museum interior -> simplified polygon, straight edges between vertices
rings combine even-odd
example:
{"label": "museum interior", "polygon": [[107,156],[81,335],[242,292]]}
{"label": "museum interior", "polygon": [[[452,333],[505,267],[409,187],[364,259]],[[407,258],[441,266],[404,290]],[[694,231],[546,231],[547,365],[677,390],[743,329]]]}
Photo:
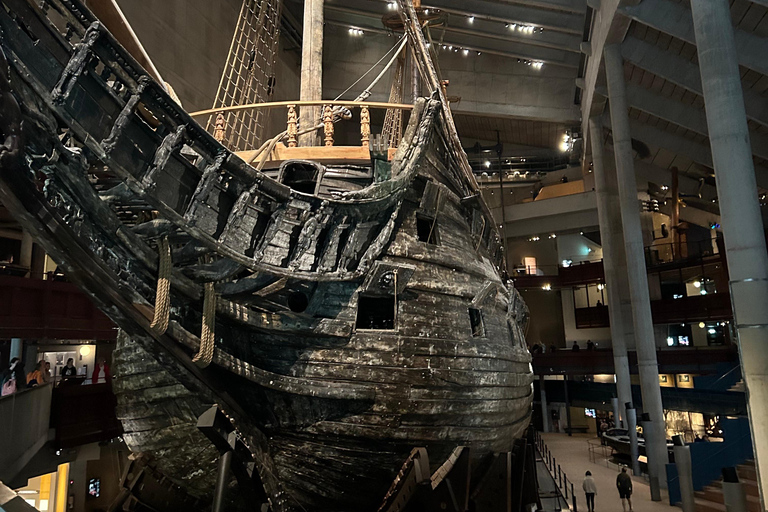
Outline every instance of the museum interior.
{"label": "museum interior", "polygon": [[0,511],[516,512],[603,511],[765,512],[768,507],[768,382],[768,0],[0,0]]}

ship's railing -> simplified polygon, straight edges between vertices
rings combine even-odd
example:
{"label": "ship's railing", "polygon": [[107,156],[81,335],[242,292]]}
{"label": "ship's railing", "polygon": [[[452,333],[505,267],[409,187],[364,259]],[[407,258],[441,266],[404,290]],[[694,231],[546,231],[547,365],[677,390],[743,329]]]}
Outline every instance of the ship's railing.
{"label": "ship's railing", "polygon": [[313,100],[311,101],[283,101],[247,104],[203,110],[191,113],[190,117],[216,116],[214,122],[208,124],[214,128],[212,134],[222,145],[227,145],[227,135],[229,128],[227,124],[228,115],[245,111],[283,108],[287,109],[286,136],[286,147],[298,147],[298,138],[300,134],[299,119],[297,113],[297,107],[322,107],[322,124],[324,136],[324,146],[329,147],[334,146],[334,123],[338,116],[338,108],[354,108],[359,110],[361,147],[369,148],[371,134],[370,109],[376,109],[397,110],[404,111],[413,109],[413,104],[406,104],[378,102],[331,100]]}

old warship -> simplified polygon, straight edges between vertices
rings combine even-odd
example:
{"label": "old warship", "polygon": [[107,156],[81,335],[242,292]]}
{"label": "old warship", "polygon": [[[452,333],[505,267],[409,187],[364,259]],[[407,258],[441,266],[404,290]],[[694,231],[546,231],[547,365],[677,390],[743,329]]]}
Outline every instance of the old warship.
{"label": "old warship", "polygon": [[[315,123],[297,124],[294,104],[288,105],[288,129],[265,142],[251,136],[246,125],[263,125],[258,107],[219,103],[205,128],[194,121],[136,51],[129,51],[80,0],[0,0],[0,76],[0,200],[68,274],[122,330],[116,355],[115,387],[127,445],[135,452],[153,453],[158,471],[204,503],[211,498],[218,450],[195,428],[198,417],[214,403],[229,420],[249,462],[245,466],[275,512],[301,510],[355,511],[404,510],[415,493],[412,482],[437,492],[462,459],[465,466],[449,493],[456,511],[494,500],[498,510],[518,510],[522,504],[522,468],[525,452],[513,452],[529,424],[533,374],[524,338],[528,309],[502,274],[502,242],[459,142],[446,98],[412,3],[399,0],[404,36],[396,52],[407,42],[430,97],[417,100],[401,138],[392,129],[405,105],[387,104],[388,138],[371,137],[366,93],[355,102],[325,102]],[[357,148],[332,146],[334,124],[350,117],[350,109],[360,110],[362,142]],[[260,17],[259,31],[270,29],[274,40],[280,2],[245,0],[244,14]],[[296,148],[297,135],[323,129],[325,147]],[[275,51],[260,47],[258,54],[267,64]],[[267,87],[264,74],[247,92]],[[250,39],[264,45],[264,33]]]}

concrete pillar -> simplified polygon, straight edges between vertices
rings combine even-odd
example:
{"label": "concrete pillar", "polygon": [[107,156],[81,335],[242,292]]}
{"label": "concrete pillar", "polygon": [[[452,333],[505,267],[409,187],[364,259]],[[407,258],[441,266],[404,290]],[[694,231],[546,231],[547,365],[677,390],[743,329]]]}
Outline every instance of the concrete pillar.
{"label": "concrete pillar", "polygon": [[572,436],[572,427],[570,406],[570,402],[568,392],[568,376],[566,375],[563,382],[564,384],[564,389],[565,405],[567,432],[568,436]]}
{"label": "concrete pillar", "polygon": [[[637,417],[636,412],[631,403],[626,403],[625,406],[626,412],[628,436],[630,439],[630,447],[631,467],[635,476],[640,476],[641,474],[639,459],[639,449],[637,431]],[[647,455],[648,447],[646,443],[646,453]]]}
{"label": "concrete pillar", "polygon": [[[649,415],[645,413],[642,416],[640,423],[643,429],[645,442],[647,444],[653,444],[653,436],[657,434],[652,423],[649,419]],[[666,469],[661,475],[650,477],[653,479],[648,483],[650,484],[651,496],[652,501],[661,501],[660,483],[659,480],[662,479],[666,480]],[[667,457],[665,464],[669,462]]]}
{"label": "concrete pillar", "polygon": [[18,338],[11,338],[11,348],[9,358],[9,360],[15,357],[20,358],[18,359],[23,359],[23,343],[22,339]]}
{"label": "concrete pillar", "polygon": [[614,397],[612,400],[612,406],[614,417],[614,424],[615,428],[624,428],[625,422],[621,418],[625,417],[621,412],[620,402],[618,398]]}
{"label": "concrete pillar", "polygon": [[678,478],[683,512],[695,512],[695,497],[692,476],[692,462],[691,458],[690,447],[685,445],[681,436],[675,436],[680,439],[675,441],[674,451],[675,463],[678,474]]}
{"label": "concrete pillar", "polygon": [[549,417],[546,396],[544,375],[539,376],[540,392],[541,411],[542,417],[542,428],[544,433],[550,432],[549,421]]}
{"label": "concrete pillar", "polygon": [[655,432],[653,445],[646,445],[648,460],[649,476],[658,478],[660,485],[666,487],[666,479],[662,479],[668,458],[655,343],[644,254],[643,239],[639,216],[640,205],[638,199],[624,78],[624,69],[619,45],[610,45],[605,48],[604,56],[609,96],[611,119],[625,251],[633,316],[639,375],[644,409],[650,416]]}
{"label": "concrete pillar", "polygon": [[19,265],[28,269],[30,269],[32,265],[32,258],[33,248],[34,242],[32,237],[27,231],[23,231],[21,243]]}
{"label": "concrete pillar", "polygon": [[607,301],[610,323],[611,338],[617,387],[618,403],[624,404],[632,401],[630,374],[628,360],[627,347],[634,334],[631,318],[631,301],[629,295],[629,287],[621,221],[621,213],[618,195],[618,183],[614,166],[605,166],[603,146],[603,124],[597,116],[589,119],[595,185],[601,241],[603,252],[603,263],[607,289]]}
{"label": "concrete pillar", "polygon": [[[302,51],[300,101],[322,100],[323,41],[324,13],[323,14],[324,0],[304,0],[303,32],[302,37]],[[321,107],[301,107],[300,112],[300,128],[305,129],[319,123],[321,119]],[[320,131],[299,136],[299,146],[315,146],[320,144]]]}
{"label": "concrete pillar", "polygon": [[735,324],[748,400],[748,408],[763,511],[768,505],[768,382],[768,310],[768,261],[747,124],[729,5],[726,0],[691,0],[691,4],[711,149],[714,167],[730,282],[730,290]]}

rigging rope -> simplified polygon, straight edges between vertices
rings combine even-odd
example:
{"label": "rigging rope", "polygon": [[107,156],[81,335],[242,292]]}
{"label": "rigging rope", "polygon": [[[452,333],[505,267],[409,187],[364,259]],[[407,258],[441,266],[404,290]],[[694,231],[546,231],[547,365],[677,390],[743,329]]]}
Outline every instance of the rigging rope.
{"label": "rigging rope", "polygon": [[172,265],[170,246],[167,236],[162,238],[158,242],[158,275],[156,291],[155,306],[152,320],[150,327],[156,334],[161,335],[165,333],[168,327],[170,312],[170,277]]}
{"label": "rigging rope", "polygon": [[[348,92],[372,71],[393,51],[397,49],[402,49],[404,41],[406,36],[404,36],[401,39],[372,66],[352,84],[335,98],[333,100],[339,100],[342,96]],[[391,61],[384,69],[385,71],[391,65]],[[370,85],[366,90],[370,89],[374,85]]]}
{"label": "rigging rope", "polygon": [[[407,36],[403,36],[397,45],[391,49],[368,71],[350,87],[335,98],[337,100],[348,91],[373,69],[380,62],[395,49],[398,50],[379,74],[360,95],[358,95],[354,101],[362,101],[366,99],[371,95],[370,91],[380,80],[389,69],[398,56],[407,41]],[[261,159],[257,167],[257,171],[261,171],[277,143],[283,140],[287,135],[289,131],[285,130],[263,144],[259,148],[249,159],[247,163],[251,164],[261,155]],[[297,135],[309,133],[324,128],[324,123],[320,122],[313,127],[300,130]],[[334,122],[336,122],[336,111],[334,111]]]}
{"label": "rigging rope", "polygon": [[212,362],[214,353],[215,343],[215,319],[216,299],[214,286],[214,282],[208,282],[204,284],[204,295],[203,314],[199,352],[193,357],[192,361],[200,367],[205,368]]}

